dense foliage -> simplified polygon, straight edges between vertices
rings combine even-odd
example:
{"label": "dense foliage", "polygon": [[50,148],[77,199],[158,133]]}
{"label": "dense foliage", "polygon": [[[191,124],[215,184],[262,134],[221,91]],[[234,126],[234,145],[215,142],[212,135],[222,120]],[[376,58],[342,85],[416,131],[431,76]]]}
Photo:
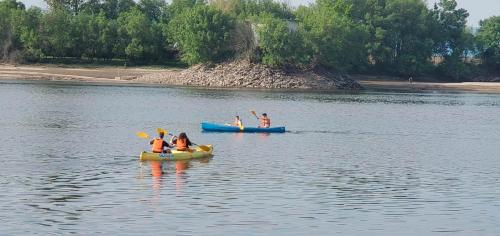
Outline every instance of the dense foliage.
{"label": "dense foliage", "polygon": [[318,67],[346,73],[379,73],[403,76],[424,74],[437,75],[452,79],[462,79],[481,72],[498,73],[500,66],[500,16],[495,16],[482,21],[476,33],[466,27],[468,11],[458,8],[455,0],[441,0],[430,8],[424,0],[318,0],[313,4],[296,8],[271,0],[174,0],[168,4],[163,0],[141,0],[137,3],[131,0],[45,0],[49,7],[47,11],[34,7],[27,9],[22,3],[15,0],[0,0],[0,61],[35,61],[46,58],[84,58],[90,60],[108,60],[119,59],[134,63],[160,63],[169,60],[177,60],[190,64],[216,62],[242,57],[246,57],[256,62],[278,67]]}
{"label": "dense foliage", "polygon": [[488,68],[495,69],[498,74],[500,71],[500,16],[495,16],[488,19],[481,21],[480,24],[481,26],[478,32],[476,37],[477,45],[479,49],[480,55],[484,63]]}
{"label": "dense foliage", "polygon": [[306,44],[303,33],[298,29],[290,30],[290,27],[294,27],[287,21],[281,19],[275,18],[271,15],[262,14],[260,19],[260,23],[257,27],[257,32],[259,36],[260,60],[267,65],[280,66],[294,64],[301,65],[309,63],[312,55]]}
{"label": "dense foliage", "polygon": [[175,43],[182,53],[181,60],[189,64],[193,64],[207,62],[216,62],[224,59],[230,52],[228,45],[229,37],[229,33],[232,27],[232,19],[226,14],[220,10],[210,6],[199,4],[182,11],[173,18],[169,23],[168,33],[171,37],[171,41]]}
{"label": "dense foliage", "polygon": [[313,51],[313,64],[342,71],[348,71],[357,67],[362,67],[367,63],[368,56],[364,47],[367,34],[362,24],[356,24],[350,15],[352,6],[345,1],[317,0],[315,4],[308,7],[302,7],[297,10],[297,19],[305,29],[305,38],[311,43]]}

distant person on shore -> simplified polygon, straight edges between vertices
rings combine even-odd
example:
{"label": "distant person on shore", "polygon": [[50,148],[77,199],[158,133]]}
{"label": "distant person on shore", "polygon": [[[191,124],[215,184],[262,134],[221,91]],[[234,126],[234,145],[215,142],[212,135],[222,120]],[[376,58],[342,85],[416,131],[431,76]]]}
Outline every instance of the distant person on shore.
{"label": "distant person on shore", "polygon": [[189,146],[193,145],[187,136],[186,133],[182,132],[181,132],[178,137],[172,137],[171,141],[172,145],[175,145],[177,151],[185,151],[189,150]]}
{"label": "distant person on shore", "polygon": [[152,152],[155,153],[167,153],[171,151],[168,149],[165,150],[165,148],[167,148],[172,147],[163,139],[164,137],[164,132],[159,132],[159,137],[154,139],[150,141],[150,145],[152,145]]}
{"label": "distant person on shore", "polygon": [[271,122],[269,117],[268,117],[266,113],[263,113],[260,118],[259,116],[258,118],[260,122],[259,128],[269,128],[271,126]]}
{"label": "distant person on shore", "polygon": [[410,75],[408,79],[409,83],[409,84],[413,84],[413,77]]}

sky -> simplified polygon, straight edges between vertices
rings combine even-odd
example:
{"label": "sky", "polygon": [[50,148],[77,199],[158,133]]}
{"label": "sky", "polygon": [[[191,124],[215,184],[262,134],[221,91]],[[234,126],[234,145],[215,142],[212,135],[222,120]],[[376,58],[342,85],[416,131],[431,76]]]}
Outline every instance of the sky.
{"label": "sky", "polygon": [[[488,17],[496,15],[500,15],[500,0],[457,0],[458,7],[466,9],[470,15],[468,19],[468,25],[475,27],[479,26],[479,21]],[[30,6],[38,6],[43,8],[47,7],[43,0],[21,0],[25,5]],[[302,4],[305,5],[315,1],[313,0],[280,0],[282,1],[291,4],[289,5],[297,6]],[[431,6],[439,0],[427,0],[428,4]]]}

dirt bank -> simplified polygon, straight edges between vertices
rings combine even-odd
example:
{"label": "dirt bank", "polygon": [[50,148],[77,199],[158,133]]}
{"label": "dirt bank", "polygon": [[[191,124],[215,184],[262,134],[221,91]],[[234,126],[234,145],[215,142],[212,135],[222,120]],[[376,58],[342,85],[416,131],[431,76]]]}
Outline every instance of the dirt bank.
{"label": "dirt bank", "polygon": [[415,91],[430,91],[437,90],[460,91],[471,91],[493,93],[500,93],[500,82],[459,82],[455,83],[443,82],[438,82],[434,81],[430,78],[414,79],[412,83],[395,77],[381,76],[353,75],[351,77],[360,83],[366,90],[382,90]]}
{"label": "dirt bank", "polygon": [[115,83],[130,83],[130,80],[134,79],[137,77],[145,74],[158,72],[164,70],[152,69],[131,68],[109,67],[92,68],[70,67],[61,67],[50,65],[18,65],[0,64],[0,79],[9,80],[43,80],[66,81],[96,82]]}
{"label": "dirt bank", "polygon": [[194,66],[188,69],[180,71],[168,71],[143,75],[138,77],[135,81],[146,83],[155,83],[172,85],[214,87],[227,88],[248,88],[271,89],[313,89],[324,90],[339,89],[356,90],[362,88],[356,81],[344,76],[338,75],[332,73],[307,70],[290,70],[288,71],[271,68],[263,65],[250,63],[245,61],[238,61],[236,62],[224,63],[213,66],[201,65]]}
{"label": "dirt bank", "polygon": [[468,91],[473,91],[493,93],[500,93],[500,82],[479,82],[445,83],[432,81],[427,79],[423,81],[417,77],[411,85],[408,81],[393,77],[381,76],[353,75],[349,79],[325,73],[311,72],[298,72],[286,73],[282,71],[274,71],[270,69],[254,69],[247,67],[238,68],[229,70],[227,66],[223,67],[208,67],[198,66],[187,69],[165,69],[106,67],[91,68],[73,67],[60,67],[52,65],[22,65],[18,66],[6,64],[0,64],[0,80],[43,80],[70,81],[115,84],[156,84],[167,85],[223,87],[240,88],[267,88],[290,89],[299,88],[315,90],[338,88],[337,86],[358,89],[358,83],[368,90],[428,91],[433,90]]}

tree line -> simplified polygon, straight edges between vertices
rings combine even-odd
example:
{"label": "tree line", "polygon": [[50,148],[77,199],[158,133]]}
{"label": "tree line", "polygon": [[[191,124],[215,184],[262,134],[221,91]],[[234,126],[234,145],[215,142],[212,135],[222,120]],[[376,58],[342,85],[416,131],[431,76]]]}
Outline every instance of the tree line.
{"label": "tree line", "polygon": [[132,0],[46,0],[48,11],[36,7],[26,8],[22,3],[15,0],[0,0],[0,60],[38,61],[44,58],[86,58],[92,60],[110,60],[119,59],[134,63],[145,64],[179,60],[189,65],[200,63],[214,63],[239,58],[245,58],[275,67],[320,68],[346,73],[376,73],[403,76],[429,74],[457,80],[481,73],[499,73],[500,63],[500,16],[494,16],[480,22],[480,28],[475,32],[466,26],[469,14],[465,9],[457,8],[456,0],[441,0],[430,8],[424,0],[317,0],[312,4],[295,8],[272,0],[174,0],[168,4],[163,0],[141,0],[136,3]]}

